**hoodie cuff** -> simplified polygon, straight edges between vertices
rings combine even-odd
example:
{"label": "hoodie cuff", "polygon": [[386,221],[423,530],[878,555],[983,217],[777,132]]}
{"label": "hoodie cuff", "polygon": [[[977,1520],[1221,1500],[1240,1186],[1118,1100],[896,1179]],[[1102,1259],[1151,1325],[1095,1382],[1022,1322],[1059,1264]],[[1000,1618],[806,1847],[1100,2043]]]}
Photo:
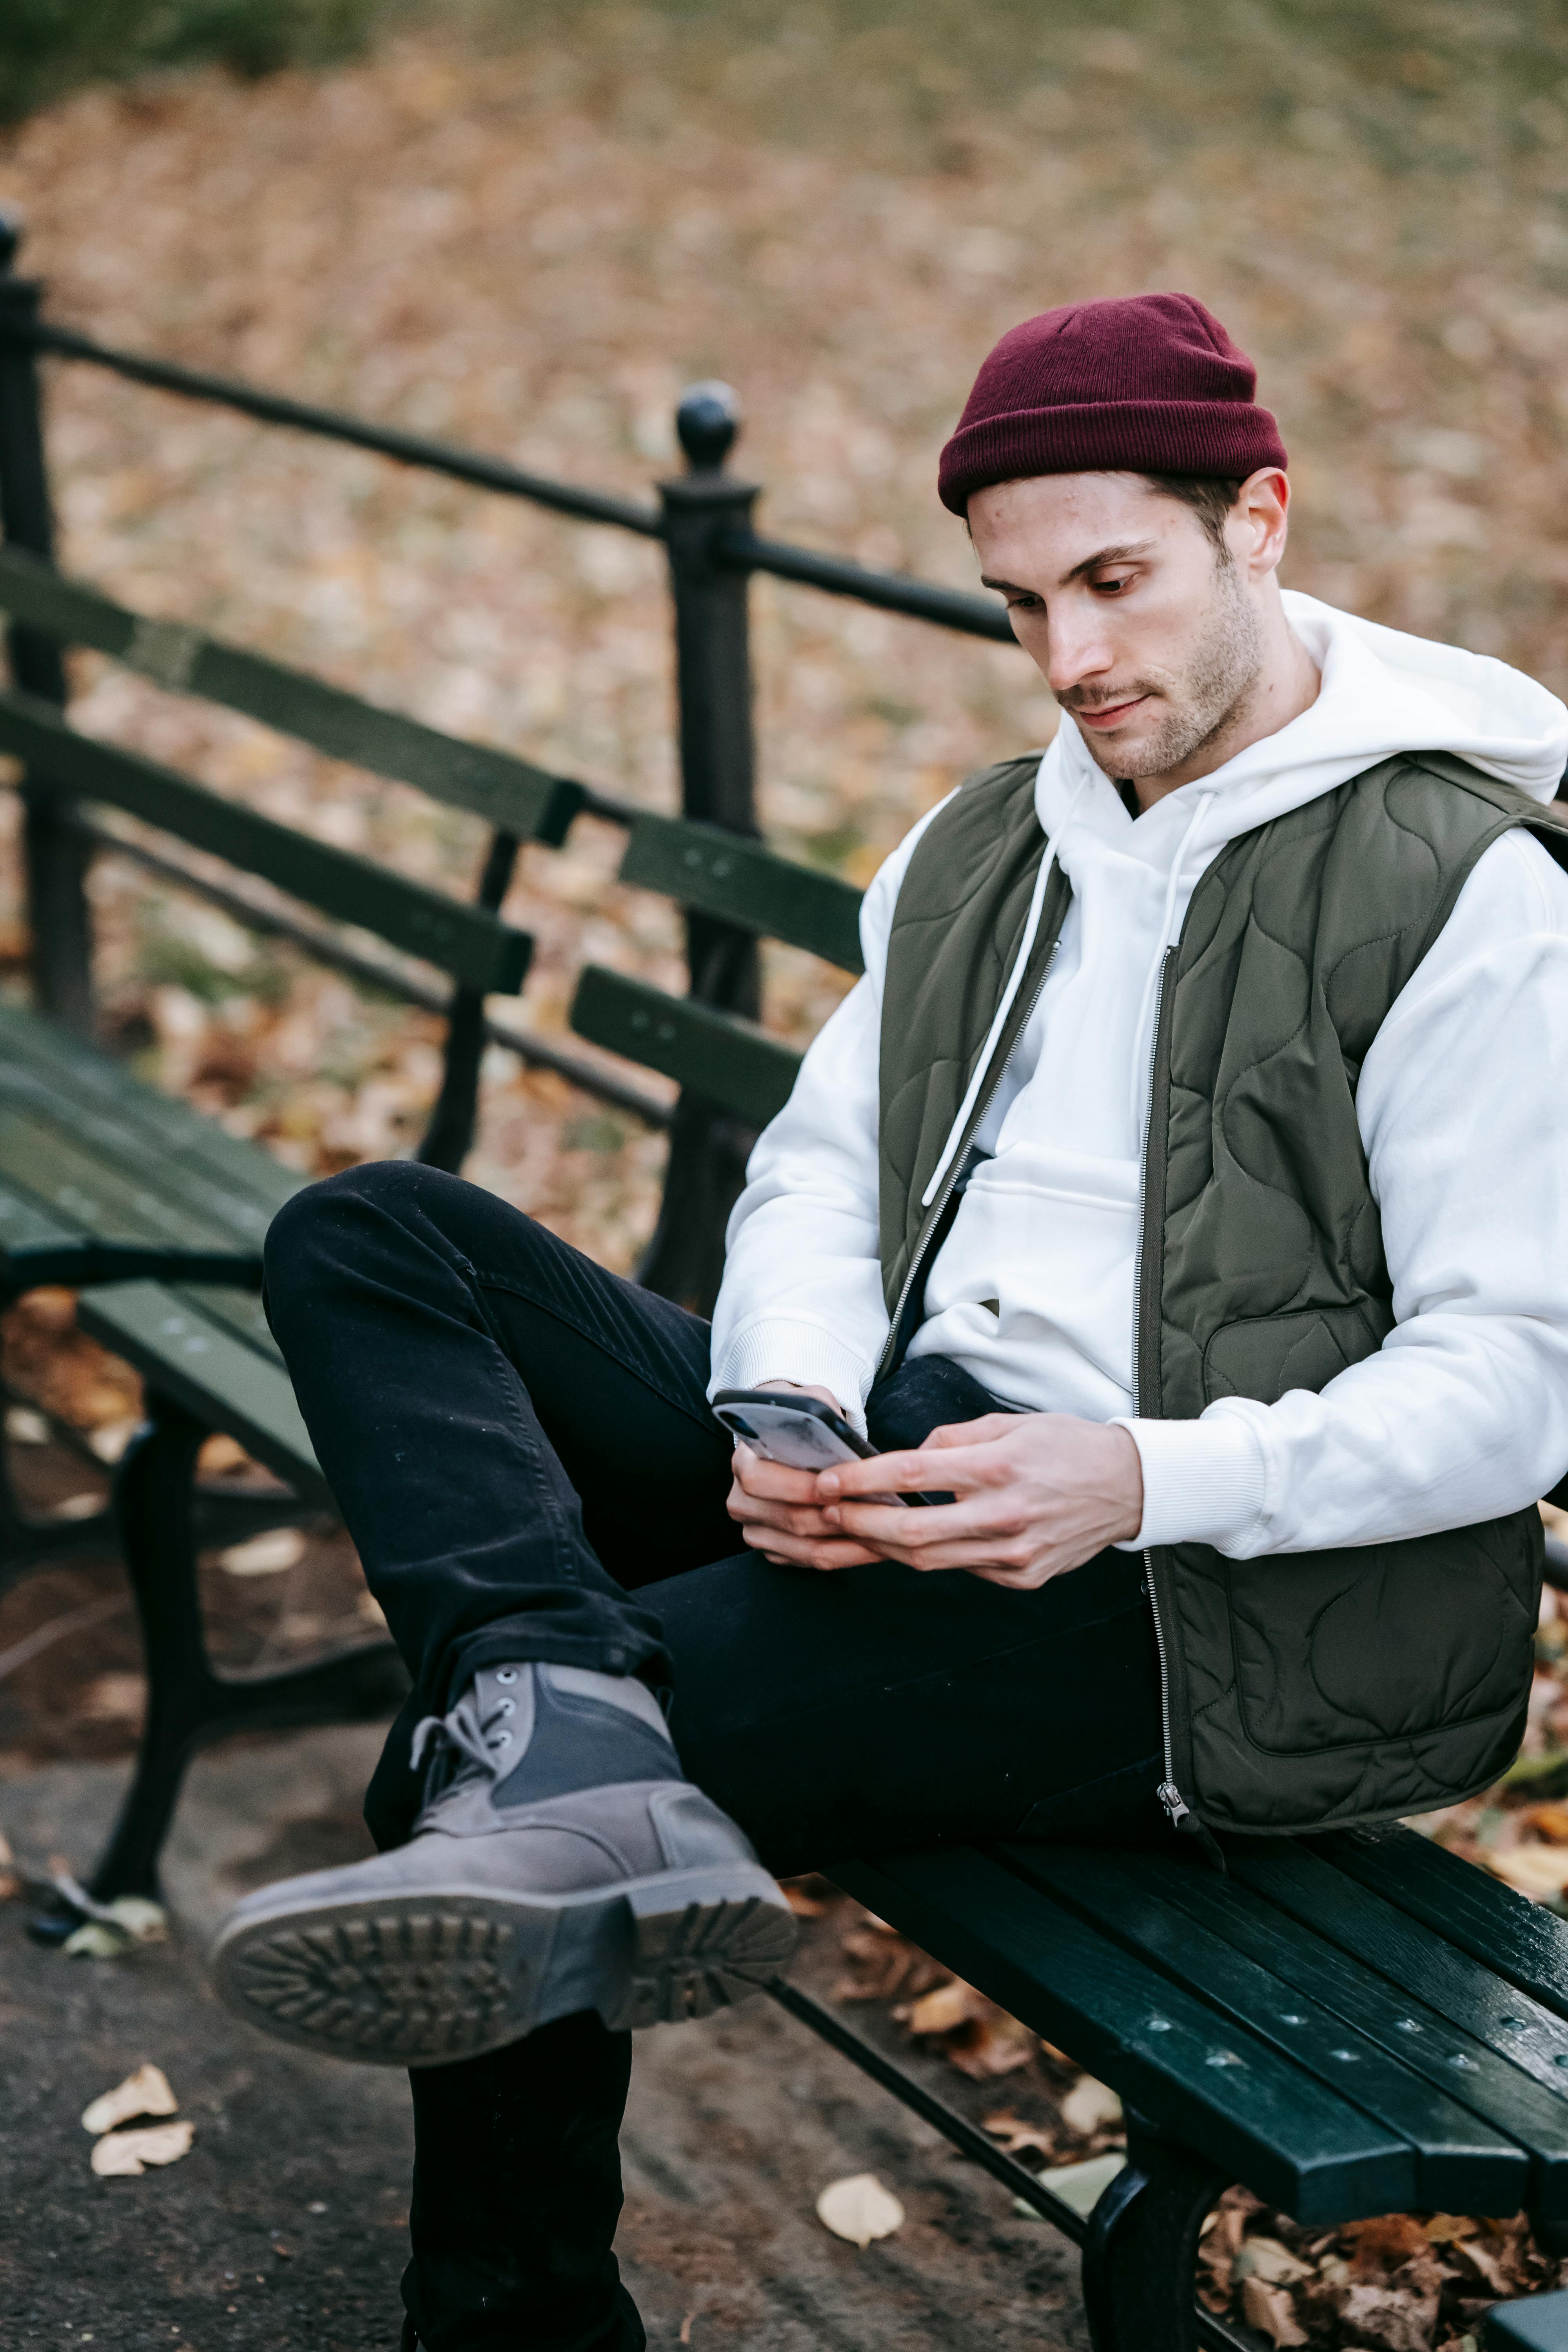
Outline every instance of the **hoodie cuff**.
{"label": "hoodie cuff", "polygon": [[772,1320],[752,1326],[732,1339],[721,1358],[715,1360],[708,1392],[710,1399],[721,1388],[749,1389],[774,1381],[787,1381],[803,1387],[822,1387],[837,1397],[844,1416],[861,1436],[866,1431],[864,1403],[874,1377],[874,1369],[825,1328],[803,1321]]}
{"label": "hoodie cuff", "polygon": [[1138,1446],[1142,1472],[1144,1511],[1137,1536],[1115,1548],[1131,1550],[1197,1540],[1223,1549],[1249,1531],[1261,1515],[1266,1500],[1267,1467],[1257,1434],[1245,1418],[1221,1413],[1186,1420],[1120,1419],[1113,1424],[1126,1428]]}

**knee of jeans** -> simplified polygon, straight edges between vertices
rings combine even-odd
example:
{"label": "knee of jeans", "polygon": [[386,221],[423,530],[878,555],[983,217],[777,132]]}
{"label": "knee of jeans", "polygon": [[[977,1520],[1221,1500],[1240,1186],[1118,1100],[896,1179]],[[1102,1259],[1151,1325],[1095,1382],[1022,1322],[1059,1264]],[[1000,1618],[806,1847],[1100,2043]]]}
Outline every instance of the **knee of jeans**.
{"label": "knee of jeans", "polygon": [[405,1161],[383,1161],[353,1168],[305,1186],[278,1211],[269,1223],[263,1247],[264,1288],[269,1306],[288,1297],[302,1280],[308,1280],[336,1236],[341,1236],[346,1213],[365,1206],[398,1215],[404,1209],[410,1176],[427,1172]]}

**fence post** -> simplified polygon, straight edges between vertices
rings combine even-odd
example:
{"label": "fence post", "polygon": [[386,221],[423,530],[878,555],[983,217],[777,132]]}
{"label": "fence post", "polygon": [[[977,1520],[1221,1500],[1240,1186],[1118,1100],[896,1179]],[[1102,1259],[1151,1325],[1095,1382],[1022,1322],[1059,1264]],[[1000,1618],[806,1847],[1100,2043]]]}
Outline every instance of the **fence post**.
{"label": "fence post", "polygon": [[[686,392],[677,410],[677,429],[689,468],[684,477],[660,485],[674,604],[683,814],[756,838],[747,572],[721,562],[718,547],[725,531],[749,525],[757,488],[730,478],[723,467],[741,423],[736,397],[726,385],[705,382]],[[710,1311],[722,1269],[724,1225],[740,1187],[755,1130],[686,1089],[676,1108],[660,1218],[638,1274],[643,1285],[702,1314]],[[756,940],[751,933],[706,914],[689,913],[686,919],[689,994],[702,1003],[755,1017],[760,1008],[760,965]]]}
{"label": "fence post", "polygon": [[[24,778],[24,849],[35,998],[41,1010],[83,1035],[91,1031],[91,924],[85,884],[91,846],[73,821],[75,807],[43,778]],[[30,345],[0,333],[0,538],[52,562],[53,530],[43,434],[37,354]],[[68,698],[61,651],[51,640],[14,623],[5,632],[10,675],[16,687],[63,707]],[[23,229],[16,217],[0,214],[0,323],[30,324],[39,314],[42,287],[13,274]]]}

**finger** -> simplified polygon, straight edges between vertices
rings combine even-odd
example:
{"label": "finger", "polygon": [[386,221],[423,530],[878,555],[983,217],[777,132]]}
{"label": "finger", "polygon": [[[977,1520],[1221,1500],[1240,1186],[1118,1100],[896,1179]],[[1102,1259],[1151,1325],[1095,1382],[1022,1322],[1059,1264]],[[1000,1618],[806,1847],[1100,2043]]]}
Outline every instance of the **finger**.
{"label": "finger", "polygon": [[771,1461],[743,1445],[736,1446],[732,1468],[737,1481],[747,1493],[759,1497],[799,1504],[816,1503],[817,1473]]}
{"label": "finger", "polygon": [[1023,1547],[991,1547],[969,1542],[935,1546],[918,1551],[890,1545],[883,1548],[886,1557],[896,1558],[917,1572],[962,1572],[1017,1590],[1031,1590],[1083,1564],[1084,1559],[1094,1556],[1092,1549],[1080,1550],[1070,1546],[1047,1547],[1031,1556]]}
{"label": "finger", "polygon": [[828,1528],[879,1545],[892,1544],[922,1554],[956,1541],[970,1541],[995,1554],[1005,1543],[1025,1536],[1025,1524],[1007,1496],[984,1493],[948,1505],[920,1507],[847,1499],[824,1507],[823,1517]]}
{"label": "finger", "polygon": [[853,1463],[840,1464],[817,1475],[817,1497],[826,1502],[843,1496],[866,1496],[879,1492],[951,1491],[966,1486],[1001,1483],[1007,1467],[983,1446],[938,1454],[921,1449],[892,1452]]}
{"label": "finger", "polygon": [[879,1556],[856,1542],[841,1539],[829,1541],[798,1537],[762,1527],[743,1530],[745,1543],[774,1564],[800,1566],[820,1570],[832,1570],[872,1562]]}
{"label": "finger", "polygon": [[828,1525],[822,1511],[810,1506],[795,1507],[773,1501],[763,1502],[745,1496],[742,1490],[732,1489],[729,1515],[744,1528],[754,1527],[805,1538],[842,1539],[842,1531]]}
{"label": "finger", "polygon": [[991,1442],[1016,1432],[1019,1416],[1003,1412],[993,1412],[964,1423],[943,1425],[931,1432],[924,1442],[926,1447],[952,1448]]}

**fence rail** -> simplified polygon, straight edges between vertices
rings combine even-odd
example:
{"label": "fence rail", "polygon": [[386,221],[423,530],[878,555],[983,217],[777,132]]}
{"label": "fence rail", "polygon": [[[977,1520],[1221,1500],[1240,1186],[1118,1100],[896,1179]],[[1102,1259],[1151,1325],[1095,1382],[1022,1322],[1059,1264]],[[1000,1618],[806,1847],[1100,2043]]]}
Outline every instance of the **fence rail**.
{"label": "fence rail", "polygon": [[[718,1013],[745,1021],[748,1117],[764,1118],[793,1069],[794,1055],[761,1030],[760,930],[857,970],[856,892],[806,867],[779,887],[780,863],[761,841],[755,806],[748,585],[758,573],[988,642],[1013,642],[1007,614],[984,597],[760,536],[752,522],[758,489],[726,470],[740,419],[733,394],[718,383],[692,386],[676,411],[685,473],[658,484],[657,506],[551,479],[499,458],[141,352],[121,349],[43,316],[41,285],[15,274],[20,225],[0,214],[0,604],[7,613],[12,695],[0,697],[0,740],[33,759],[22,786],[36,996],[43,1009],[83,1034],[92,1026],[88,864],[109,843],[367,982],[450,1013],[447,1085],[422,1155],[457,1165],[471,1132],[482,1043],[493,1038],[671,1131],[662,1213],[639,1277],[664,1295],[701,1305],[718,1286],[724,1213],[739,1186],[754,1129],[702,1098],[690,1055]],[[665,546],[672,595],[682,818],[671,821],[502,751],[461,741],[182,625],[150,622],[56,571],[38,370],[40,360],[100,368],[133,383],[343,445],[584,522],[626,530]],[[416,956],[437,930],[456,987],[447,997],[320,926],[273,911],[89,814],[71,793],[120,805],[205,849],[245,839],[250,866],[281,885],[302,856],[321,907],[324,849],[301,843],[300,853],[172,772],[75,737],[60,719],[68,696],[62,646],[93,645],[172,689],[197,693],[480,814],[494,828],[475,906],[432,907],[416,887],[333,863],[331,877],[345,919],[373,904],[381,934]],[[557,843],[579,814],[607,819],[629,831],[622,878],[675,896],[685,910],[689,996],[655,1065],[686,1083],[672,1112],[639,1087],[489,1014],[484,992],[518,981],[525,950],[497,919],[521,837]],[[617,974],[586,972],[580,986],[581,1035],[610,1050],[623,1031],[646,1054],[652,1000]]]}

